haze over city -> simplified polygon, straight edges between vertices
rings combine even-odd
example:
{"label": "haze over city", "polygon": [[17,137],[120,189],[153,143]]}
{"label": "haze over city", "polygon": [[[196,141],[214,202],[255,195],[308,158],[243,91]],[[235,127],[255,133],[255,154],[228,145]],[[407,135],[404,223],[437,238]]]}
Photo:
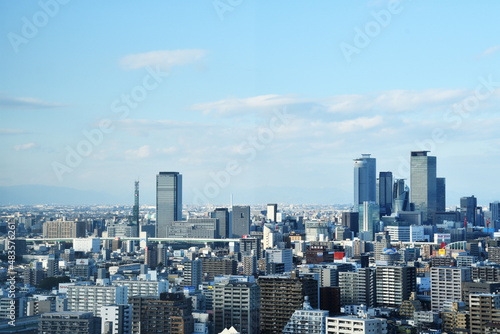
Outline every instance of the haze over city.
{"label": "haze over city", "polygon": [[[497,2],[470,3],[415,1],[394,4],[387,1],[343,2],[318,1],[313,3],[276,1],[269,3],[241,1],[223,7],[220,2],[204,1],[194,5],[175,2],[150,3],[108,2],[93,6],[86,3],[61,1],[57,7],[45,8],[35,1],[0,3],[0,39],[2,75],[0,82],[0,152],[5,158],[0,166],[0,192],[11,194],[11,186],[30,185],[71,188],[105,195],[107,202],[131,204],[134,180],[141,180],[141,203],[155,204],[155,175],[160,171],[180,171],[184,177],[184,204],[196,202],[196,195],[231,167],[233,172],[208,199],[215,204],[228,204],[231,193],[236,203],[352,203],[353,193],[352,160],[367,152],[377,159],[377,171],[392,171],[396,177],[409,178],[410,151],[429,150],[438,160],[438,174],[447,179],[447,205],[457,205],[461,196],[475,195],[483,205],[497,199],[499,154],[498,105],[500,83]],[[27,187],[31,193],[65,192],[61,190]]]}

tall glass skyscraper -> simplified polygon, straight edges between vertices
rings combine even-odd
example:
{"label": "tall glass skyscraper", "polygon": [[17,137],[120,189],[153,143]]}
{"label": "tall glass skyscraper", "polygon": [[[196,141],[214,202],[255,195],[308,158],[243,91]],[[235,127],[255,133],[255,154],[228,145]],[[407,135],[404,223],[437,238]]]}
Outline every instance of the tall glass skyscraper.
{"label": "tall glass skyscraper", "polygon": [[182,175],[177,172],[161,172],[157,175],[156,190],[156,237],[163,238],[168,236],[168,226],[174,221],[178,221],[182,220]]}
{"label": "tall glass skyscraper", "polygon": [[436,157],[427,155],[428,151],[411,151],[410,190],[410,195],[411,201],[415,206],[415,210],[421,210],[424,224],[431,224],[433,220],[433,216],[437,209],[437,166]]}
{"label": "tall glass skyscraper", "polygon": [[392,172],[379,172],[378,193],[378,202],[380,206],[380,214],[389,216],[392,212],[393,194],[393,177]]}
{"label": "tall glass skyscraper", "polygon": [[446,182],[445,178],[441,177],[440,177],[436,179],[437,189],[437,212],[445,212],[446,210]]}
{"label": "tall glass skyscraper", "polygon": [[227,208],[216,208],[211,214],[212,219],[213,218],[217,218],[219,221],[219,227],[218,229],[220,238],[229,238],[230,234],[229,216],[229,212]]}
{"label": "tall glass skyscraper", "polygon": [[370,157],[370,154],[362,154],[361,158],[354,159],[354,211],[359,211],[359,205],[361,205],[365,202],[376,202],[376,159]]}
{"label": "tall glass skyscraper", "polygon": [[380,221],[380,206],[374,202],[365,202],[359,206],[359,234],[363,233],[364,237],[360,239],[367,241],[373,241],[375,233],[379,233]]}

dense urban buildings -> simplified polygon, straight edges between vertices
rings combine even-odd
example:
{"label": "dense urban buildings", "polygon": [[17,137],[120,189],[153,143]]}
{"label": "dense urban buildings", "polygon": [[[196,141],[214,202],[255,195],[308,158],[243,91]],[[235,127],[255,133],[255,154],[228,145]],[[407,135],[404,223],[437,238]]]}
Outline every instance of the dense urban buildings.
{"label": "dense urban buildings", "polygon": [[[283,204],[182,206],[182,178],[179,172],[160,172],[157,176],[157,206],[139,206],[137,182],[131,206],[61,207],[7,207],[0,214],[0,251],[7,260],[9,248],[16,248],[15,266],[10,267],[8,261],[0,262],[0,277],[4,283],[4,295],[0,300],[0,318],[7,320],[13,315],[36,333],[63,333],[70,323],[88,333],[286,333],[391,333],[396,332],[429,333],[443,331],[454,333],[490,333],[500,328],[500,242],[498,201],[482,206],[474,195],[457,198],[458,206],[446,206],[446,180],[435,177],[436,159],[424,151],[411,152],[411,187],[388,171],[376,173],[375,159],[367,154],[355,160],[355,191],[361,199],[354,205],[291,205]],[[8,238],[9,229],[16,229],[16,239],[11,243]],[[11,287],[15,287],[15,296],[8,297]]]}

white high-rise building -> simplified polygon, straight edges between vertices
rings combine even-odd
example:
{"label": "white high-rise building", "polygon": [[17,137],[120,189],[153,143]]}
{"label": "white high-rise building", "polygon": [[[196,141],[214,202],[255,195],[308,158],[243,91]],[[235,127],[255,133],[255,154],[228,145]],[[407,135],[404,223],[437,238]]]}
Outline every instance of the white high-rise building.
{"label": "white high-rise building", "polygon": [[462,286],[462,282],[470,281],[471,277],[470,268],[466,267],[459,268],[451,267],[433,267],[431,270],[431,310],[437,312],[442,310],[444,302],[450,301],[455,302],[461,302],[463,295]]}
{"label": "white high-rise building", "polygon": [[267,204],[267,211],[266,218],[272,222],[276,222],[277,220],[277,204]]}
{"label": "white high-rise building", "polygon": [[68,309],[71,311],[82,312],[93,312],[94,315],[100,317],[101,307],[103,306],[117,304],[127,304],[128,294],[128,288],[125,286],[122,287],[118,286],[68,286],[67,289]]}
{"label": "white high-rise building", "polygon": [[101,322],[101,332],[107,334],[131,334],[132,312],[132,305],[127,304],[125,305],[112,305],[102,306],[100,312],[102,321]]}
{"label": "white high-rise building", "polygon": [[168,292],[169,286],[169,282],[165,280],[157,281],[150,281],[140,280],[136,281],[128,280],[121,281],[113,281],[113,286],[122,286],[120,287],[126,286],[128,289],[128,296],[160,296],[160,293],[164,292]]}

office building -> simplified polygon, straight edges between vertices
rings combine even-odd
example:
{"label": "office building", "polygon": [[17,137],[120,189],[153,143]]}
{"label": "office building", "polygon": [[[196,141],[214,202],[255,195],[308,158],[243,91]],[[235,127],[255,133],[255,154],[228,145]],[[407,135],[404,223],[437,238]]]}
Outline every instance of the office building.
{"label": "office building", "polygon": [[192,312],[192,305],[191,298],[187,298],[183,293],[162,293],[159,300],[149,300],[145,302],[141,310],[140,334],[155,334],[159,333],[170,334],[189,334],[193,333],[194,323]]}
{"label": "office building", "polygon": [[423,216],[423,220],[425,224],[431,224],[433,220],[433,217],[437,210],[437,185],[436,180],[437,166],[436,157],[428,156],[428,151],[411,151],[410,172],[410,178],[411,176],[410,187],[411,201],[415,206],[415,210],[421,211]]}
{"label": "office building", "polygon": [[375,233],[379,233],[380,223],[380,207],[374,202],[365,202],[359,206],[359,231],[360,239],[367,241],[373,241]]}
{"label": "office building", "polygon": [[292,270],[293,266],[293,251],[294,250],[286,248],[288,249],[267,249],[265,252],[266,265],[270,263],[283,263],[284,265],[284,272],[289,272]]}
{"label": "office building", "polygon": [[200,259],[202,263],[203,273],[207,275],[209,280],[213,280],[216,275],[237,275],[237,266],[238,264],[236,260],[228,258],[203,257],[202,257]]}
{"label": "office building", "polygon": [[132,306],[128,304],[123,305],[109,305],[101,307],[101,330],[103,334],[131,334],[132,317]]}
{"label": "office building", "polygon": [[347,227],[356,235],[359,231],[359,212],[355,211],[357,212],[343,212],[342,215],[342,225]]}
{"label": "office building", "polygon": [[233,238],[243,238],[243,236],[250,235],[250,226],[251,222],[250,217],[250,206],[232,206],[232,234]]}
{"label": "office building", "polygon": [[386,334],[388,333],[387,328],[387,319],[380,319],[360,318],[352,316],[342,316],[338,317],[326,317],[326,334],[345,334],[349,333],[370,334],[368,333]]}
{"label": "office building", "polygon": [[378,180],[378,203],[380,207],[380,214],[381,216],[385,215],[390,216],[392,212],[393,198],[393,177],[392,172],[380,172]]}
{"label": "office building", "polygon": [[214,239],[219,238],[219,233],[218,229],[219,221],[217,218],[190,218],[186,221],[175,221],[171,222],[167,228],[169,237],[180,238],[201,238]]}
{"label": "office building", "polygon": [[491,213],[491,220],[492,222],[499,221],[500,219],[500,203],[499,201],[495,201],[495,202],[489,204],[489,210]]}
{"label": "office building", "polygon": [[277,220],[277,204],[267,204],[267,207],[266,218],[272,222],[276,222]]}
{"label": "office building", "polygon": [[182,175],[177,172],[161,172],[157,175],[156,188],[156,238],[163,238],[168,237],[168,226],[173,222],[182,220]]}
{"label": "office building", "polygon": [[57,312],[45,313],[41,315],[38,325],[38,334],[61,334],[74,333],[97,334],[101,334],[101,318],[95,316],[90,312],[69,312]]}
{"label": "office building", "polygon": [[460,200],[460,216],[461,222],[463,222],[467,221],[468,226],[477,226],[476,217],[477,202],[477,198],[473,196],[469,196],[471,197],[461,197]]}
{"label": "office building", "polygon": [[442,311],[444,302],[458,302],[462,300],[462,286],[463,282],[470,281],[470,268],[438,267],[433,267],[431,270],[431,310],[437,312]]}
{"label": "office building", "polygon": [[354,159],[354,211],[358,212],[359,206],[366,202],[376,202],[376,159],[370,157],[370,154],[362,154],[361,158]]}
{"label": "office building", "polygon": [[53,221],[48,221],[43,224],[43,238],[63,239],[82,238],[86,237],[86,223],[83,221],[74,221],[57,220]]}
{"label": "office building", "polygon": [[192,287],[197,291],[202,282],[203,269],[202,268],[202,262],[199,258],[195,260],[189,261],[184,262],[183,279],[182,286],[187,287]]}
{"label": "office building", "polygon": [[226,328],[233,326],[239,332],[243,334],[260,334],[260,287],[255,283],[232,281],[226,281],[228,282],[216,283],[214,289],[213,304],[215,333],[219,333]]}
{"label": "office building", "polygon": [[218,220],[218,233],[219,233],[218,237],[223,238],[229,238],[231,234],[230,231],[229,212],[227,208],[216,208],[211,214],[211,218],[219,219]]}
{"label": "office building", "polygon": [[306,295],[303,305],[302,309],[296,310],[286,325],[282,333],[285,334],[308,333],[309,334],[325,334],[326,323],[326,319],[329,315],[328,311],[321,310],[312,308],[308,301],[308,297]]}
{"label": "office building", "polygon": [[305,226],[306,242],[311,241],[326,241],[331,240],[330,235],[329,225],[327,221],[309,220],[305,222]]}
{"label": "office building", "polygon": [[439,212],[445,212],[446,210],[446,179],[442,177],[438,177],[437,179],[436,177],[436,194],[437,206],[436,211]]}
{"label": "office building", "polygon": [[409,190],[405,183],[405,179],[398,179],[394,181],[393,200],[393,212],[398,213],[401,211],[410,211],[409,196]]}
{"label": "office building", "polygon": [[294,270],[291,274],[276,276],[263,276],[259,277],[258,282],[261,292],[261,323],[260,325],[262,334],[277,334],[282,332],[295,310],[301,309],[305,300],[305,296],[308,296],[310,304],[314,308],[318,307],[319,290],[318,283],[315,279],[308,277],[300,276]]}
{"label": "office building", "polygon": [[400,266],[377,266],[375,275],[376,289],[376,302],[378,306],[387,307],[399,307],[403,301],[409,299],[411,295],[411,293],[416,291],[416,267]]}
{"label": "office building", "polygon": [[68,286],[67,288],[68,310],[76,312],[92,312],[95,316],[100,317],[101,307],[103,306],[117,304],[127,304],[128,290],[126,286],[121,287],[119,286],[83,286],[75,285],[73,286]]}
{"label": "office building", "polygon": [[258,261],[262,256],[261,243],[261,239],[255,238],[241,238],[239,241],[240,247],[240,251],[243,256],[248,255],[252,255],[252,251],[257,258]]}

